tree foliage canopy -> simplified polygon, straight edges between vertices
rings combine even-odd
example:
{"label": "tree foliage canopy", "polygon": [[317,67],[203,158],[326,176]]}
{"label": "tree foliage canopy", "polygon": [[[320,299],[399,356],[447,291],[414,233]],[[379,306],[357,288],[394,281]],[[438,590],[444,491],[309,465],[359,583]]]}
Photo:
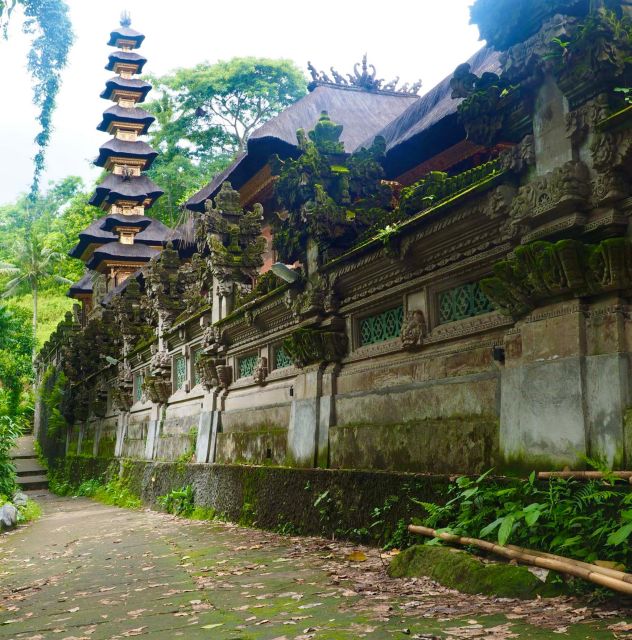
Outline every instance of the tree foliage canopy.
{"label": "tree foliage canopy", "polygon": [[35,138],[38,149],[34,158],[34,170],[30,193],[30,198],[35,198],[38,191],[42,172],[45,166],[45,154],[52,131],[52,115],[55,108],[56,99],[61,83],[61,74],[66,64],[69,51],[74,39],[71,23],[68,16],[68,8],[64,0],[0,0],[0,21],[6,38],[8,22],[16,6],[20,5],[24,13],[23,31],[32,37],[31,48],[28,55],[28,69],[33,81],[33,103],[39,110],[37,118],[41,128]]}

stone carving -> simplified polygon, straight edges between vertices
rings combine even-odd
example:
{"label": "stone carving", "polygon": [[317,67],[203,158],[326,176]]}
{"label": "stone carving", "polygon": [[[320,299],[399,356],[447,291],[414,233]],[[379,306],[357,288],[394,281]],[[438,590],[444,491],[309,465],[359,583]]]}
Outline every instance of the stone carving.
{"label": "stone carving", "polygon": [[531,134],[524,137],[519,144],[515,145],[508,149],[503,151],[499,156],[499,163],[501,170],[510,171],[517,174],[521,174],[530,167],[535,165],[535,149],[534,138]]}
{"label": "stone carving", "polygon": [[[307,134],[302,130],[297,131],[298,146],[302,152],[299,157],[282,159],[275,155],[271,163],[272,173],[278,177],[274,184],[275,196],[279,206],[273,245],[281,260],[287,264],[299,261],[305,264],[327,260],[340,254],[357,242],[362,233],[366,232],[392,209],[392,190],[380,180],[385,176],[381,163],[385,153],[385,139],[377,136],[369,149],[360,149],[349,155],[344,155],[344,146],[340,139],[342,127],[334,123],[324,110],[312,131]],[[308,260],[308,247],[315,248],[313,259]]]}
{"label": "stone carving", "polygon": [[321,84],[358,87],[367,91],[379,91],[402,94],[417,94],[422,85],[421,79],[410,86],[407,82],[398,89],[396,88],[399,81],[399,76],[385,85],[383,79],[376,78],[376,71],[375,66],[371,64],[367,64],[367,55],[364,54],[361,65],[357,62],[354,66],[354,75],[346,74],[346,78],[331,67],[332,78],[326,73],[322,71],[318,72],[309,60],[307,66],[312,78],[312,82],[309,86],[310,90]]}
{"label": "stone carving", "polygon": [[218,364],[224,364],[224,360],[208,353],[204,353],[199,356],[195,364],[196,369],[200,379],[201,383],[207,391],[215,387],[219,386],[220,382],[217,370]]}
{"label": "stone carving", "polygon": [[571,138],[576,146],[580,144],[585,138],[589,130],[593,128],[608,115],[609,108],[607,95],[601,94],[597,98],[566,114],[566,132],[568,137]]}
{"label": "stone carving", "polygon": [[112,390],[112,406],[122,412],[128,412],[133,403],[133,378],[131,368],[128,363],[121,361],[118,365],[118,371],[116,380]]}
{"label": "stone carving", "polygon": [[626,238],[611,238],[594,245],[587,245],[575,240],[564,240],[554,243],[539,241],[516,248],[513,256],[494,265],[494,277],[481,279],[481,289],[498,307],[502,313],[516,317],[529,313],[541,302],[560,295],[572,295],[578,297],[610,291],[629,289],[632,285],[632,244]]}
{"label": "stone carving", "polygon": [[105,417],[107,410],[108,389],[108,385],[106,381],[103,377],[100,377],[97,382],[94,388],[94,395],[92,403],[92,411],[95,416],[100,417]]}
{"label": "stone carving", "polygon": [[189,262],[183,264],[179,270],[179,274],[183,291],[182,299],[186,314],[190,315],[195,313],[204,307],[210,305],[210,296],[212,289],[212,280],[210,271],[207,262],[196,252]]}
{"label": "stone carving", "polygon": [[464,63],[457,67],[450,82],[452,99],[463,98],[458,107],[459,118],[467,133],[467,139],[476,144],[490,146],[503,126],[504,118],[504,111],[500,107],[501,98],[508,88],[497,74],[486,72],[479,77],[472,73],[470,63]]}
{"label": "stone carving", "polygon": [[205,212],[198,221],[196,228],[196,238],[199,251],[205,256],[208,269],[216,278],[218,285],[218,295],[225,297],[233,296],[235,283],[251,284],[263,262],[262,255],[266,247],[266,241],[261,235],[261,225],[263,218],[263,207],[259,204],[255,204],[252,211],[247,212],[241,207],[239,192],[234,190],[229,182],[224,182],[214,201],[207,200],[205,204]]}
{"label": "stone carving", "polygon": [[166,350],[158,350],[155,346],[151,349],[153,354],[150,363],[150,367],[149,374],[144,377],[143,384],[143,390],[152,402],[162,404],[167,402],[172,393],[171,366],[171,359]]}
{"label": "stone carving", "polygon": [[301,328],[294,331],[283,343],[283,347],[297,367],[302,368],[310,364],[321,362],[339,362],[346,355],[348,342],[346,334],[342,332],[305,328]]}
{"label": "stone carving", "polygon": [[511,206],[511,216],[514,221],[520,221],[547,213],[565,213],[579,209],[584,209],[587,205],[587,199],[590,194],[590,177],[586,165],[580,161],[570,161],[521,187]]}
{"label": "stone carving", "polygon": [[215,325],[208,325],[204,330],[202,337],[202,348],[205,354],[217,354],[225,351],[227,345],[225,335],[221,328]]}
{"label": "stone carving", "polygon": [[123,358],[128,354],[139,339],[151,337],[153,333],[147,323],[147,318],[145,313],[147,302],[143,300],[143,295],[138,282],[135,277],[129,277],[125,289],[118,295],[113,297],[110,306],[115,321],[120,331],[123,343],[122,348]]}
{"label": "stone carving", "polygon": [[258,385],[263,385],[265,381],[268,374],[268,362],[266,357],[259,357],[253,371],[252,375],[254,383]]}
{"label": "stone carving", "polygon": [[233,376],[232,367],[224,364],[218,364],[216,368],[217,368],[217,374],[219,382],[219,386],[225,389],[229,387],[232,382]]}
{"label": "stone carving", "polygon": [[404,349],[414,349],[422,346],[424,337],[426,333],[426,326],[424,316],[422,310],[414,310],[407,312],[401,328],[400,335],[401,342]]}
{"label": "stone carving", "polygon": [[150,261],[145,273],[146,298],[144,300],[144,307],[150,321],[162,333],[170,329],[176,317],[185,310],[185,305],[183,300],[184,290],[184,282],[180,271],[181,263],[178,253],[170,242],[161,253]]}

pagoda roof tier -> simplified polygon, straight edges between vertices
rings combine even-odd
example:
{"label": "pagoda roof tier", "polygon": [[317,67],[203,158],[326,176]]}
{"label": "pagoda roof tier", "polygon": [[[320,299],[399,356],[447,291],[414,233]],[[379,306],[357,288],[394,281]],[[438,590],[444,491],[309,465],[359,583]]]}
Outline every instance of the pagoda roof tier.
{"label": "pagoda roof tier", "polygon": [[112,157],[129,158],[143,160],[145,161],[144,168],[148,169],[159,154],[143,141],[127,141],[116,138],[112,138],[99,148],[99,155],[95,161],[96,166],[104,167],[108,159]]}
{"label": "pagoda roof tier", "polygon": [[122,107],[117,104],[109,108],[104,112],[102,121],[97,127],[98,130],[107,132],[112,122],[118,122],[134,124],[143,124],[143,129],[139,132],[140,136],[146,133],[151,125],[155,120],[155,117],[145,110],[137,107],[131,108]]}
{"label": "pagoda roof tier", "polygon": [[68,290],[67,295],[69,297],[73,297],[77,295],[87,295],[92,293],[93,289],[93,283],[92,279],[94,274],[87,270],[81,279],[71,285]]}
{"label": "pagoda roof tier", "polygon": [[132,51],[122,51],[120,50],[109,54],[108,63],[104,68],[107,70],[116,72],[116,68],[117,64],[136,67],[136,71],[133,73],[141,73],[143,68],[147,61],[145,57]]}
{"label": "pagoda roof tier", "polygon": [[134,244],[141,244],[155,246],[162,246],[167,239],[174,231],[159,221],[146,216],[138,215],[109,214],[94,221],[83,231],[79,235],[79,241],[69,253],[70,257],[85,260],[96,247],[110,243],[118,243],[118,235],[112,231],[115,227],[134,226],[143,229],[134,236]]}
{"label": "pagoda roof tier", "polygon": [[88,203],[95,206],[100,206],[105,203],[114,203],[118,200],[132,201],[141,203],[145,201],[147,209],[165,192],[155,185],[151,179],[144,175],[127,177],[115,174],[110,174],[96,187],[96,191]]}
{"label": "pagoda roof tier", "polygon": [[132,48],[139,48],[145,38],[144,35],[129,27],[121,25],[110,33],[110,40],[106,43],[110,46],[121,47],[122,45],[126,45]]}
{"label": "pagoda roof tier", "polygon": [[115,76],[106,81],[106,88],[100,95],[101,98],[108,99],[112,99],[112,95],[116,90],[123,92],[133,93],[138,95],[137,102],[143,102],[149,92],[153,88],[150,84],[142,80],[135,78],[124,78],[119,76]]}
{"label": "pagoda roof tier", "polygon": [[128,264],[137,264],[149,262],[151,258],[160,253],[161,248],[152,247],[141,244],[125,244],[118,242],[105,245],[95,250],[87,263],[87,267],[94,270],[98,270],[99,266],[105,261],[109,261]]}

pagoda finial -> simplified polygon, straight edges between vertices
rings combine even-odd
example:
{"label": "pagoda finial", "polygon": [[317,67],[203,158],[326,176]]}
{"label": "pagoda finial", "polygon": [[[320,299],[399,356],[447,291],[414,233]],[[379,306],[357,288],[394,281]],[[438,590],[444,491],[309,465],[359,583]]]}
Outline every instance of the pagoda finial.
{"label": "pagoda finial", "polygon": [[123,10],[121,13],[120,21],[120,25],[124,27],[130,27],[131,23],[131,18],[130,14],[128,10]]}

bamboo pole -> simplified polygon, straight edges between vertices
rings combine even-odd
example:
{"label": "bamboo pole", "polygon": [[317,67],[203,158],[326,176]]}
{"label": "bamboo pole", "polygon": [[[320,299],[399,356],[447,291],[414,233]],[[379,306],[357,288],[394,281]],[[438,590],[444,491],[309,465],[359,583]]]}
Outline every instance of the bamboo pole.
{"label": "bamboo pole", "polygon": [[622,571],[578,560],[565,557],[550,553],[527,549],[513,545],[508,544],[506,547],[515,551],[519,551],[542,557],[550,558],[567,562],[623,581],[632,584],[632,574],[629,574]]}
{"label": "bamboo pole", "polygon": [[[414,525],[409,525],[408,530],[413,533],[441,539],[445,541],[467,546],[474,546],[503,557],[546,569],[568,574],[594,583],[628,595],[632,595],[632,584],[603,573],[597,570],[602,568],[595,565],[589,565],[590,569],[570,562],[565,558],[558,556],[559,559],[552,558],[535,554],[529,550],[520,551],[483,540],[467,537],[462,537],[444,532],[439,532],[431,528]],[[631,578],[631,574],[625,574]]]}
{"label": "bamboo pole", "polygon": [[[563,478],[592,479],[600,479],[604,477],[604,473],[599,471],[585,470],[579,470],[575,471],[548,471],[538,472],[537,479]],[[612,475],[618,478],[627,479],[632,483],[632,471],[612,471]]]}

